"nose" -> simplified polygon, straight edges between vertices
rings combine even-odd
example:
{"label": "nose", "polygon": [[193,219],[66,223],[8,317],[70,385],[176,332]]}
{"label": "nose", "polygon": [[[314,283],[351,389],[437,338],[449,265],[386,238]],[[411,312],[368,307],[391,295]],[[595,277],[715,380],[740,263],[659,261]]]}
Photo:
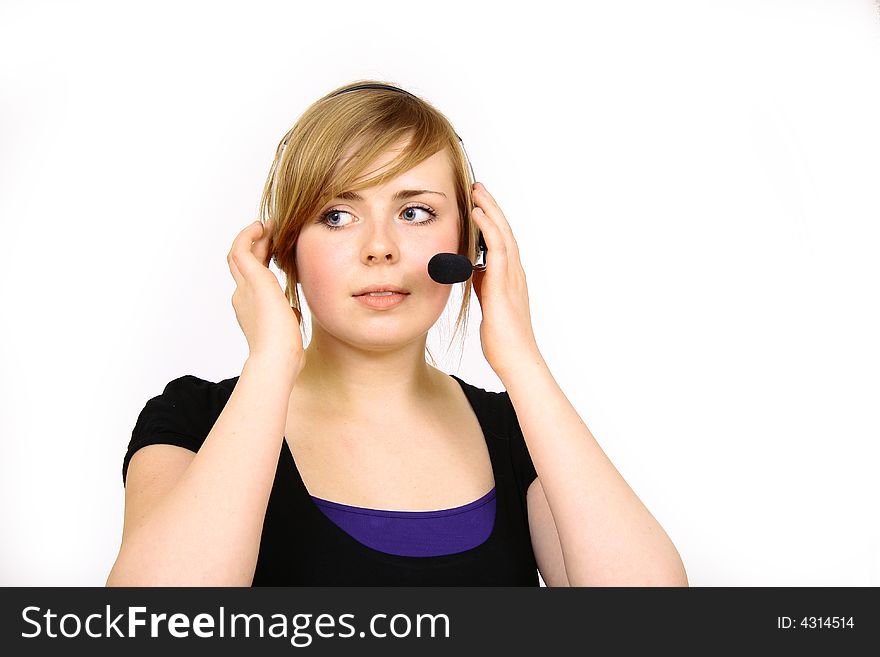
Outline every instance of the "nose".
{"label": "nose", "polygon": [[380,221],[373,221],[370,229],[364,233],[368,234],[362,249],[362,260],[367,264],[375,264],[379,262],[391,263],[399,260],[399,249],[398,238],[393,227],[387,225]]}

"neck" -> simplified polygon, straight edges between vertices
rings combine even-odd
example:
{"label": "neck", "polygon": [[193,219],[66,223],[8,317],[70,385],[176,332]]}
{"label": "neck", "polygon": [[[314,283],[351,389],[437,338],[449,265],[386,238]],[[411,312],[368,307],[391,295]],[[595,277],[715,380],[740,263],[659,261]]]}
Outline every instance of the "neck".
{"label": "neck", "polygon": [[296,387],[309,390],[309,396],[323,407],[336,409],[340,415],[356,414],[365,415],[377,414],[386,416],[422,406],[439,392],[438,370],[426,363],[424,358],[426,334],[409,343],[382,348],[361,348],[335,339],[319,329],[314,334],[305,354],[305,364],[298,377]]}

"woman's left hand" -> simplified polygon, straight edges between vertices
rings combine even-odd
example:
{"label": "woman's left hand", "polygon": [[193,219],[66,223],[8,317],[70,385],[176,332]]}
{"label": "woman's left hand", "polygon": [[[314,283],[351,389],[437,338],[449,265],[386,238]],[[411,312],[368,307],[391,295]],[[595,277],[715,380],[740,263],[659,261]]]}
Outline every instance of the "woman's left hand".
{"label": "woman's left hand", "polygon": [[532,328],[526,278],[520,259],[518,247],[510,227],[499,206],[481,183],[475,183],[473,196],[476,206],[471,212],[477,226],[482,232],[487,246],[486,267],[484,271],[475,270],[473,274],[473,285],[480,305],[482,316],[480,331],[482,351],[493,370],[499,375],[524,359],[533,359],[540,355]]}

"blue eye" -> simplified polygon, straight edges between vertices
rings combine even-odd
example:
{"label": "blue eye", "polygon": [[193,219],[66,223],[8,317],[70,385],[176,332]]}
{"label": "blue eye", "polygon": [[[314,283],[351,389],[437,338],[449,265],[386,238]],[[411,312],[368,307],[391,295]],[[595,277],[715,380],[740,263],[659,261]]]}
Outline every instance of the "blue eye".
{"label": "blue eye", "polygon": [[[428,214],[428,218],[421,221],[408,221],[406,222],[415,225],[424,225],[435,221],[437,214],[433,209],[427,206],[419,204],[414,204],[406,207],[401,213],[402,216],[406,215],[408,219],[412,217],[414,213],[410,211],[421,210]],[[344,210],[334,208],[322,213],[317,222],[322,224],[327,228],[331,230],[339,230],[345,227],[345,225],[335,225],[328,223],[331,215],[335,215],[352,214]]]}
{"label": "blue eye", "polygon": [[322,215],[321,222],[327,227],[331,229],[337,230],[342,228],[344,226],[339,226],[333,225],[326,223],[331,215],[350,214],[346,212],[341,210],[330,210]]}

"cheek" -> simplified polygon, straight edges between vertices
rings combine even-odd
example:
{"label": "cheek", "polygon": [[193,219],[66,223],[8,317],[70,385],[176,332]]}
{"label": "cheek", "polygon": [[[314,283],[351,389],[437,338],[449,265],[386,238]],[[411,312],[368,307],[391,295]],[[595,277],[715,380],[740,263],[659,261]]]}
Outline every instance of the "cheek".
{"label": "cheek", "polygon": [[427,276],[427,263],[434,256],[439,253],[455,253],[458,245],[457,235],[440,234],[439,232],[429,236],[425,239],[419,240],[414,240],[409,246],[407,253],[401,253],[402,259],[420,262]]}
{"label": "cheek", "polygon": [[338,244],[331,248],[326,241],[311,233],[301,234],[296,247],[298,280],[306,294],[310,307],[324,299],[330,299],[339,296],[340,292],[349,283],[345,277],[346,267],[353,255],[347,251],[351,248],[343,244]]}
{"label": "cheek", "polygon": [[449,300],[453,286],[438,283],[432,279],[428,273],[428,262],[439,253],[457,253],[459,241],[458,226],[452,226],[451,228],[435,234],[415,247],[413,257],[418,263],[417,280],[422,292],[425,308],[429,314],[438,315],[442,312]]}
{"label": "cheek", "polygon": [[[419,230],[425,230],[424,234],[417,235],[406,246],[406,250],[401,252],[401,258],[406,261],[416,261],[419,265],[418,280],[430,288],[438,285],[427,274],[427,265],[431,258],[440,253],[457,253],[459,240],[459,229],[457,220],[427,226]],[[448,291],[448,287],[440,285],[440,288]]]}

